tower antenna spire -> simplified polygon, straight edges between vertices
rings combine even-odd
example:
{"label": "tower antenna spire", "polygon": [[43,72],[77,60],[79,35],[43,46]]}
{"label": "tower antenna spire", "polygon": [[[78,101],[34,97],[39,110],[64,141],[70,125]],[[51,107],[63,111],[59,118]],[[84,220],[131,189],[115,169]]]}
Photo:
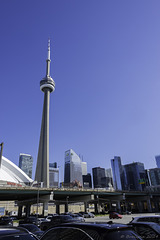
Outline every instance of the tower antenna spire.
{"label": "tower antenna spire", "polygon": [[50,37],[48,40],[48,56],[46,61],[47,63],[46,72],[46,76],[48,76],[49,78],[50,74],[50,61],[51,63],[50,54]]}
{"label": "tower antenna spire", "polygon": [[48,40],[48,60],[50,60],[50,37]]}

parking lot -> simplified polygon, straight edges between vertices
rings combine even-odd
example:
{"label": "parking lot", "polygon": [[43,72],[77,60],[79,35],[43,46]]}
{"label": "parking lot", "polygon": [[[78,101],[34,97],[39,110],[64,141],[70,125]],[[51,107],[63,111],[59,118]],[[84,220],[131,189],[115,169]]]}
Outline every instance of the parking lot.
{"label": "parking lot", "polygon": [[116,223],[125,223],[123,224],[129,223],[132,219],[132,217],[145,216],[151,216],[156,214],[154,213],[142,213],[140,214],[136,214],[126,215],[122,215],[122,219],[111,219],[110,220],[109,215],[96,217],[94,218],[85,218],[85,221],[88,222],[105,222],[112,221]]}

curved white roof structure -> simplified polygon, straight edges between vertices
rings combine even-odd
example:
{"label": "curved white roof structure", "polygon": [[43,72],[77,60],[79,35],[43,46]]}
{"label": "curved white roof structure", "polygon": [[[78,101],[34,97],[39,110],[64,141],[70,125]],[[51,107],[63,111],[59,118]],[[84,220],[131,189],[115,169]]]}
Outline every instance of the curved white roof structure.
{"label": "curved white roof structure", "polygon": [[8,185],[23,185],[27,184],[27,185],[33,182],[33,180],[17,166],[12,162],[6,158],[2,156],[2,161],[0,171],[0,181],[3,182],[7,182]]}

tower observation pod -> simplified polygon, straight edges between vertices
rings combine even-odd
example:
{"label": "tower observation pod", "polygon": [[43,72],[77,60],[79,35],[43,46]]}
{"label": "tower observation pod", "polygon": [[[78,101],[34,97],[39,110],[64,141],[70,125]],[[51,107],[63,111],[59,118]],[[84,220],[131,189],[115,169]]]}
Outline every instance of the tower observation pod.
{"label": "tower observation pod", "polygon": [[49,188],[49,111],[50,97],[50,93],[54,91],[55,89],[55,83],[53,79],[51,78],[50,73],[50,61],[51,63],[50,56],[50,40],[48,40],[48,56],[46,62],[46,75],[40,82],[40,90],[44,92],[44,99],[43,108],[42,119],[40,136],[38,153],[36,171],[35,176],[35,180],[38,184],[43,183],[43,187]]}

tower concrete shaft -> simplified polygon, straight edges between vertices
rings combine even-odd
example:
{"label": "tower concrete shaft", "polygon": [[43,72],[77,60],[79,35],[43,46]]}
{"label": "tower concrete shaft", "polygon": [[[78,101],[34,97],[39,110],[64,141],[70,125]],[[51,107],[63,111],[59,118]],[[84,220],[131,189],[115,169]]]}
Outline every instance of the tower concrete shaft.
{"label": "tower concrete shaft", "polygon": [[39,144],[39,148],[38,153],[36,170],[35,179],[38,183],[43,182],[43,186],[45,187],[49,187],[49,110],[50,98],[50,94],[55,88],[55,84],[54,80],[50,77],[50,61],[51,63],[50,56],[50,40],[48,43],[48,57],[46,61],[47,62],[46,75],[40,82],[40,88],[44,93],[44,97],[43,110],[42,117],[41,130]]}

